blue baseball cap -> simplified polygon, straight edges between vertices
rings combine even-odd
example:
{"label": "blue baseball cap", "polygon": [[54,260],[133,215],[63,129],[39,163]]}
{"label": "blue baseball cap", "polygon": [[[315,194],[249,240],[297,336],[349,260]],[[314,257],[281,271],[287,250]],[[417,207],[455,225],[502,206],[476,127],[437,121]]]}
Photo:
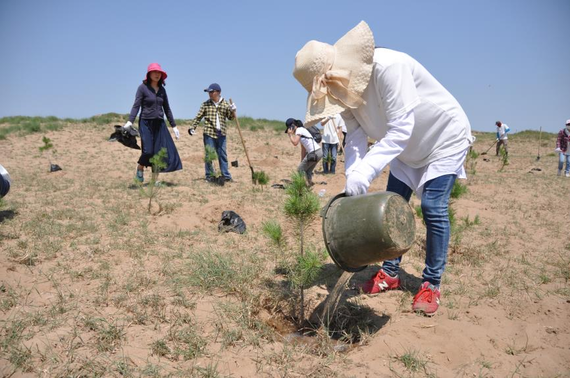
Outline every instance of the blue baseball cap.
{"label": "blue baseball cap", "polygon": [[204,92],[211,92],[216,91],[221,92],[221,88],[219,84],[215,83],[212,83],[208,88],[204,89]]}

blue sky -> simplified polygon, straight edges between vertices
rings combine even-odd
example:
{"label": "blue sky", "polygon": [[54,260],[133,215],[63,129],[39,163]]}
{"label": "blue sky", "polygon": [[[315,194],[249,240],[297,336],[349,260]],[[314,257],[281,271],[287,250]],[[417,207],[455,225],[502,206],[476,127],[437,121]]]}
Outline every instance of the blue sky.
{"label": "blue sky", "polygon": [[166,86],[175,118],[193,118],[206,95],[203,91],[212,81],[222,85],[222,96],[234,98],[240,115],[281,120],[291,117],[303,119],[306,93],[292,76],[295,53],[308,41],[314,39],[332,44],[361,20],[365,20],[373,31],[376,44],[408,53],[422,63],[462,104],[475,131],[494,131],[494,121],[501,120],[515,131],[540,128],[552,132],[558,131],[570,117],[570,0],[421,0],[405,1],[381,0],[323,1],[319,0],[257,1],[218,1],[24,0],[0,0],[0,67],[5,83],[0,94],[0,116],[30,115],[82,118],[107,112],[129,113],[135,94],[150,62],[159,62],[169,76]]}

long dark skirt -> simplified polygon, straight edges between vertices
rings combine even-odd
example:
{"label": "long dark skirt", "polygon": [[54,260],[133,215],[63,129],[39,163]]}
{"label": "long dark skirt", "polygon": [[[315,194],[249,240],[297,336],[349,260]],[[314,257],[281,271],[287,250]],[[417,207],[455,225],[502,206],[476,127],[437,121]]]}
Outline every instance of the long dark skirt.
{"label": "long dark skirt", "polygon": [[167,167],[160,172],[171,172],[182,169],[182,164],[176,147],[164,120],[162,119],[140,119],[139,124],[139,131],[141,139],[142,153],[138,162],[139,164],[147,167],[152,166],[150,159],[164,147],[167,149]]}

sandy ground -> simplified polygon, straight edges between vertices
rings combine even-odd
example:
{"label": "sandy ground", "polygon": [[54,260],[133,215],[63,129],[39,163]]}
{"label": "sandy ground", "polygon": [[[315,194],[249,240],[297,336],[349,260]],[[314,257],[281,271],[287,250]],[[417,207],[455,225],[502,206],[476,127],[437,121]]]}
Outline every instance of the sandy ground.
{"label": "sandy ground", "polygon": [[[431,318],[411,313],[411,301],[420,284],[426,230],[418,217],[416,245],[402,259],[403,289],[374,296],[360,295],[350,288],[368,279],[379,267],[371,266],[351,279],[340,305],[358,307],[357,317],[366,325],[353,344],[339,344],[317,332],[317,336],[297,337],[292,332],[290,304],[296,296],[283,297],[287,280],[274,270],[278,249],[262,234],[263,222],[276,219],[284,227],[288,253],[296,253],[298,238],[282,210],[286,191],[270,187],[289,177],[299,161],[300,149],[292,146],[282,132],[243,130],[253,167],[270,175],[270,185],[262,189],[252,187],[250,171],[235,128],[228,138],[229,161],[239,160],[239,168],[230,168],[235,181],[220,188],[204,181],[202,134],[190,137],[182,125],[182,137],[177,143],[184,170],[159,176],[164,184],[149,215],[146,200],[132,184],[138,152],[107,141],[113,127],[82,124],[47,134],[58,152],[50,159],[64,170],[48,174],[48,154],[40,154],[41,135],[14,136],[0,141],[0,163],[9,170],[14,183],[0,210],[0,376],[79,376],[314,377],[570,377],[570,241],[569,220],[570,178],[557,177],[553,137],[543,138],[538,162],[536,139],[511,137],[510,163],[504,167],[494,153],[478,156],[468,167],[467,193],[453,202],[457,220],[464,228],[452,239],[439,312]],[[327,296],[341,273],[328,258],[324,267],[324,278],[306,290],[308,312]],[[321,205],[344,188],[342,155],[335,175],[316,174],[314,193],[324,190]],[[234,210],[246,221],[247,234],[217,233],[217,225],[224,210]],[[319,219],[314,218],[304,237],[316,250],[324,250]],[[492,134],[480,135],[473,149],[483,153],[492,142]],[[370,190],[383,190],[386,184],[386,172],[374,182]],[[411,199],[412,208],[420,204],[417,198]]]}

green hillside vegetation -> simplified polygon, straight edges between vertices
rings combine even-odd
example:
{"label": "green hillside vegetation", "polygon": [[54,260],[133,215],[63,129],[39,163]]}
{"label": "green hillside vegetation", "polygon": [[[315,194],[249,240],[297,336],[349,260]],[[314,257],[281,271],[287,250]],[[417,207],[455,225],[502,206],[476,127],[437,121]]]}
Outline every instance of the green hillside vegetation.
{"label": "green hillside vegetation", "polygon": [[[44,133],[48,131],[55,131],[74,124],[93,124],[97,125],[124,124],[128,118],[128,114],[107,113],[86,118],[79,119],[67,118],[62,119],[54,116],[40,117],[16,116],[0,118],[0,140],[6,139],[7,135],[14,134],[20,136],[36,133]],[[272,130],[279,131],[283,129],[284,122],[276,120],[260,119],[245,116],[239,118],[241,127],[252,131],[265,130]],[[175,119],[178,126],[189,126],[193,119]]]}

